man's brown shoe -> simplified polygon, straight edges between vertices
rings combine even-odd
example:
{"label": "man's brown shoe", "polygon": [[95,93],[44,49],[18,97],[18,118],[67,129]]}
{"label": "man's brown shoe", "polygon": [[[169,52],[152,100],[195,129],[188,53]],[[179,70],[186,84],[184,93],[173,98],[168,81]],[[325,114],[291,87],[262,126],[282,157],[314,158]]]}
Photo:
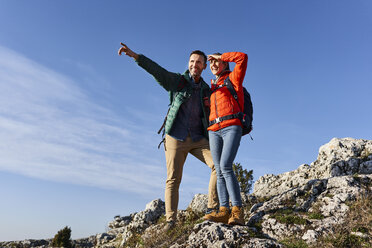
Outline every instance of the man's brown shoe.
{"label": "man's brown shoe", "polygon": [[163,229],[164,232],[167,232],[173,229],[174,227],[175,229],[175,222],[173,221],[168,221],[165,225]]}

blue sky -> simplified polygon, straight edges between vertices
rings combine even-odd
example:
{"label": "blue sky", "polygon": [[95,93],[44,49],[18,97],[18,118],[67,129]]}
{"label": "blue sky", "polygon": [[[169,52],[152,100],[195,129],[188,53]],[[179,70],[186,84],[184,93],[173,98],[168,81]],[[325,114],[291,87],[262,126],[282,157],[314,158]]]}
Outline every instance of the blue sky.
{"label": "blue sky", "polygon": [[[265,174],[278,174],[295,169],[301,164],[315,161],[319,147],[334,137],[372,138],[371,94],[372,90],[372,2],[368,0],[262,1],[122,1],[0,0],[0,241],[45,238],[49,238],[65,226],[71,226],[73,239],[105,232],[107,224],[116,214],[124,215],[143,210],[146,203],[158,198],[164,199],[165,169],[164,151],[156,149],[160,138],[156,133],[167,110],[168,95],[150,76],[129,58],[116,55],[121,41],[135,51],[146,55],[170,71],[181,72],[187,69],[188,56],[192,50],[199,49],[207,53],[237,51],[246,52],[249,58],[245,85],[251,93],[254,106],[254,142],[244,136],[236,160],[249,170],[253,168],[255,180]],[[180,208],[185,209],[195,193],[206,193],[210,170],[191,156],[186,161],[181,189]],[[208,69],[203,72],[203,77],[208,83],[213,76]]]}

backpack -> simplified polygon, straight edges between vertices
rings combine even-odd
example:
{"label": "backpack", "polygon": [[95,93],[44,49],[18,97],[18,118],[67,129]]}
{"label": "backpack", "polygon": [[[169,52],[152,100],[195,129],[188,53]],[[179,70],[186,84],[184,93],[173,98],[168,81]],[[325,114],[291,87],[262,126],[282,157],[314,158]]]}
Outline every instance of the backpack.
{"label": "backpack", "polygon": [[[242,134],[243,136],[250,133],[252,131],[253,127],[252,123],[253,121],[253,107],[250,95],[248,91],[247,91],[245,87],[243,87],[244,101],[244,106],[243,110],[236,114],[231,115],[224,117],[220,117],[219,120],[220,121],[229,119],[238,118],[241,120],[243,126],[243,130]],[[240,109],[242,108],[239,104],[238,100],[238,96],[235,89],[234,88],[228,76],[224,81],[224,83],[213,90],[214,91],[222,87],[227,87],[227,88],[233,97],[237,102]],[[212,122],[211,121],[211,125],[217,122],[214,122],[216,121]],[[252,136],[251,139],[253,140]]]}

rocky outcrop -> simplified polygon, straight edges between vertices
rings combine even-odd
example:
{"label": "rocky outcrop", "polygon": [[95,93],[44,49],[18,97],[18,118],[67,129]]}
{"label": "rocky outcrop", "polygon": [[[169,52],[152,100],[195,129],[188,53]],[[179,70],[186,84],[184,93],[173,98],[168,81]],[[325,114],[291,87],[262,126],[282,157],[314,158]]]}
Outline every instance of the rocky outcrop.
{"label": "rocky outcrop", "polygon": [[193,198],[189,205],[188,204],[188,208],[195,212],[205,212],[205,211],[207,208],[208,200],[206,196],[207,195],[201,194],[196,194]]}
{"label": "rocky outcrop", "polygon": [[253,225],[261,221],[262,232],[275,239],[285,239],[283,238],[299,235],[303,239],[311,243],[316,241],[317,237],[331,233],[335,225],[342,224],[349,209],[348,203],[352,202],[359,196],[367,194],[371,190],[366,188],[372,186],[372,175],[363,175],[359,176],[349,176],[335,177],[327,179],[315,179],[310,181],[303,186],[295,188],[280,194],[263,203],[256,204],[251,209],[248,224]]}
{"label": "rocky outcrop", "polygon": [[143,233],[148,227],[156,223],[156,222],[165,212],[165,204],[162,200],[158,199],[147,204],[145,210],[138,213],[135,213],[124,217],[116,216],[113,221],[108,224],[110,229],[107,233],[96,235],[96,247],[111,247],[124,246],[131,237],[139,233]]}
{"label": "rocky outcrop", "polygon": [[[115,216],[113,221],[108,224],[109,231],[86,239],[73,240],[75,247],[170,247],[174,248],[205,247],[236,247],[253,248],[286,247],[282,241],[289,238],[300,240],[311,245],[317,246],[319,239],[333,232],[337,226],[343,225],[353,203],[358,199],[371,199],[372,185],[372,141],[368,140],[344,139],[333,139],[327,144],[320,147],[317,160],[309,165],[302,165],[296,170],[278,175],[266,175],[258,179],[255,184],[253,194],[241,194],[245,210],[246,226],[233,226],[201,220],[194,222],[189,229],[179,227],[177,239],[167,239],[174,235],[163,231],[164,222],[161,218],[164,214],[164,203],[159,199],[150,202],[143,211],[125,216]],[[178,210],[178,222],[190,226],[190,220],[199,218],[206,209],[207,205],[207,196],[202,194],[196,194],[186,210]],[[25,246],[12,246],[8,243],[0,243],[0,247],[47,247],[45,243],[51,241],[26,241]],[[372,242],[372,227],[362,233],[357,230],[352,234]],[[372,224],[372,216],[368,216],[370,220]],[[371,213],[371,209],[365,211]]]}
{"label": "rocky outcrop", "polygon": [[50,239],[44,240],[46,239],[39,240],[27,239],[29,240],[18,241],[0,242],[0,247],[14,247],[19,248],[38,247],[42,248],[47,247],[52,240]]}
{"label": "rocky outcrop", "polygon": [[334,138],[328,143],[320,147],[317,160],[309,165],[305,164],[301,165],[298,169],[278,175],[269,174],[261,177],[255,182],[253,194],[257,197],[269,197],[274,196],[291,189],[304,185],[311,180],[316,179],[322,179],[347,175],[360,174],[372,174],[372,140],[368,140],[347,138],[342,139]]}
{"label": "rocky outcrop", "polygon": [[203,247],[234,247],[257,248],[263,247],[278,248],[283,246],[274,240],[267,238],[258,238],[253,235],[258,231],[254,228],[245,226],[230,226],[225,224],[215,223],[207,221],[203,221],[205,222],[196,225],[185,243],[181,244],[175,244],[170,247],[173,248]]}

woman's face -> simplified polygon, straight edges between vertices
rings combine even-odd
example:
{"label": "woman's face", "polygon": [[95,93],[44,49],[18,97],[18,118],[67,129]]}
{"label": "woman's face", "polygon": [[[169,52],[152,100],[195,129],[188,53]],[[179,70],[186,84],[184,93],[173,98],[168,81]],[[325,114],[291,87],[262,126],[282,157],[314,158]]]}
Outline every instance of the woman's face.
{"label": "woman's face", "polygon": [[216,75],[217,76],[225,69],[226,65],[226,63],[220,60],[215,59],[211,59],[213,60],[210,60],[210,67],[212,74]]}

